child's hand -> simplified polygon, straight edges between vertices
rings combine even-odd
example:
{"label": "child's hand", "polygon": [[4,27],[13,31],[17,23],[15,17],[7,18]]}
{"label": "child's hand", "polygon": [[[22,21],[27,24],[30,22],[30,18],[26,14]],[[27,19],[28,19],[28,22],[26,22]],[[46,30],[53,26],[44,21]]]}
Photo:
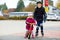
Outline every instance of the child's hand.
{"label": "child's hand", "polygon": [[30,25],[36,25],[36,23],[30,23]]}
{"label": "child's hand", "polygon": [[30,23],[31,28],[33,24],[34,23]]}
{"label": "child's hand", "polygon": [[32,24],[30,23],[29,23],[30,25]]}
{"label": "child's hand", "polygon": [[33,24],[36,25],[36,23]]}
{"label": "child's hand", "polygon": [[32,24],[31,22],[30,25]]}

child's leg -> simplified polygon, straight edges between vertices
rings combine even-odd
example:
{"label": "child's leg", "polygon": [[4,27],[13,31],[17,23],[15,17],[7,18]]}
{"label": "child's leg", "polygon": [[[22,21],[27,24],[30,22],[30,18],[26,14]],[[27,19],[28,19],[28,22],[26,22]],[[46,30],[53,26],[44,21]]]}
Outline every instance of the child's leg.
{"label": "child's leg", "polygon": [[43,29],[43,24],[40,24],[41,29],[41,33],[43,37],[44,36]]}
{"label": "child's leg", "polygon": [[36,31],[36,35],[34,36],[38,36],[39,28],[37,25]]}
{"label": "child's leg", "polygon": [[35,36],[38,36],[39,29],[40,23],[41,22],[37,21],[37,25],[36,32]]}
{"label": "child's leg", "polygon": [[28,31],[27,29],[25,36],[26,39],[28,36]]}
{"label": "child's leg", "polygon": [[34,34],[32,29],[31,37],[32,35],[32,38],[34,38]]}

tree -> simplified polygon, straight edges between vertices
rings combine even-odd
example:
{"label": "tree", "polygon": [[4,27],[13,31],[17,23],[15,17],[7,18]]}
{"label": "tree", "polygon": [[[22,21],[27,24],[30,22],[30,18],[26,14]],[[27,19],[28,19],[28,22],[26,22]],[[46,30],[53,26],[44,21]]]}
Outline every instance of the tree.
{"label": "tree", "polygon": [[25,7],[23,11],[28,12],[33,12],[35,8],[35,4],[30,3],[27,7]]}
{"label": "tree", "polygon": [[4,3],[3,8],[3,10],[7,10],[8,9],[6,3]]}
{"label": "tree", "polygon": [[19,0],[17,4],[16,12],[17,10],[17,12],[22,11],[23,11],[24,6],[25,8],[23,0]]}
{"label": "tree", "polygon": [[0,11],[1,9],[1,4],[0,6]]}
{"label": "tree", "polygon": [[53,6],[53,1],[49,0],[48,1],[49,5]]}
{"label": "tree", "polygon": [[5,11],[3,11],[8,9],[6,3],[5,3],[1,5],[0,4],[1,8],[1,10],[4,14]]}
{"label": "tree", "polygon": [[36,3],[36,0],[29,0],[31,1],[35,1]]}
{"label": "tree", "polygon": [[0,5],[0,10],[3,10],[1,11],[6,10],[8,9],[6,3]]}
{"label": "tree", "polygon": [[60,0],[58,0],[56,6],[59,10],[60,8]]}

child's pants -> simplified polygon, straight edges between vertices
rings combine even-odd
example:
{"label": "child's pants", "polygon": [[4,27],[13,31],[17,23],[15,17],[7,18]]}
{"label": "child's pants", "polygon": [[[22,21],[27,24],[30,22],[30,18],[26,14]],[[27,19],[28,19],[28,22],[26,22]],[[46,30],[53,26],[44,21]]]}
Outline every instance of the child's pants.
{"label": "child's pants", "polygon": [[43,32],[43,21],[37,21],[37,23],[36,34],[38,34],[39,30],[38,32],[40,26],[41,30],[41,35]]}
{"label": "child's pants", "polygon": [[[32,38],[34,36],[33,29],[31,34]],[[25,31],[28,32],[28,30]],[[27,35],[26,33],[25,36]]]}

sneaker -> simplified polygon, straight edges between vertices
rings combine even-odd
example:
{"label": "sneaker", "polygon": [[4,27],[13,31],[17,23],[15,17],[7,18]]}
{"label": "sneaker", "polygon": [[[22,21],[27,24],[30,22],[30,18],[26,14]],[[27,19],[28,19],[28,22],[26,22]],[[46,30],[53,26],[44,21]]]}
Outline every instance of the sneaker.
{"label": "sneaker", "polygon": [[28,36],[28,34],[26,34],[24,38],[27,38]]}
{"label": "sneaker", "polygon": [[35,36],[36,36],[37,38],[38,34],[37,32]]}
{"label": "sneaker", "polygon": [[23,37],[26,39],[28,37]]}
{"label": "sneaker", "polygon": [[34,35],[32,35],[33,40],[34,39]]}
{"label": "sneaker", "polygon": [[42,31],[42,34],[41,32],[43,38],[44,34]]}
{"label": "sneaker", "polygon": [[28,36],[23,37],[26,39]]}
{"label": "sneaker", "polygon": [[30,39],[30,35],[28,35],[28,39]]}

